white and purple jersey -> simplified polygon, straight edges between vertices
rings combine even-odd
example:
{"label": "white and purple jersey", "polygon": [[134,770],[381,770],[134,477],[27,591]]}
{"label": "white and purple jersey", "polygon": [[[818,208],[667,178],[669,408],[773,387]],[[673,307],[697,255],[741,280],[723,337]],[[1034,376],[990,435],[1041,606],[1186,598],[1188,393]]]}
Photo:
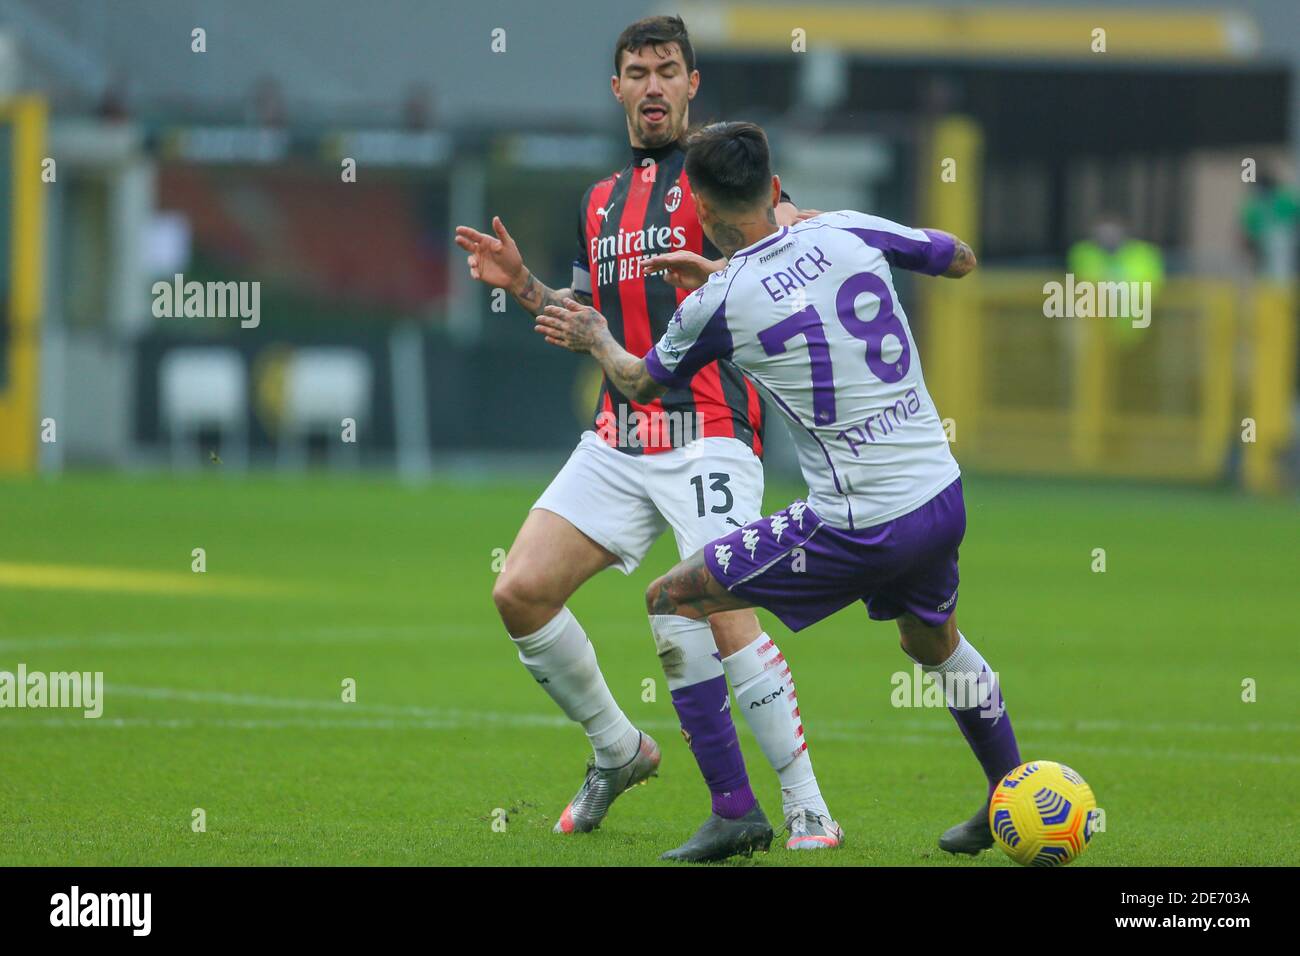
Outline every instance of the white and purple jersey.
{"label": "white and purple jersey", "polygon": [[938,494],[960,475],[924,380],[918,353],[892,280],[891,265],[935,276],[946,271],[954,255],[954,241],[945,234],[916,229],[851,210],[826,213],[792,226],[734,254],[728,265],[682,302],[657,345],[645,356],[648,372],[660,385],[680,385],[713,360],[728,358],[766,390],[791,421],[802,472],[810,488],[808,504],[825,522],[847,529],[870,527],[911,512]]}

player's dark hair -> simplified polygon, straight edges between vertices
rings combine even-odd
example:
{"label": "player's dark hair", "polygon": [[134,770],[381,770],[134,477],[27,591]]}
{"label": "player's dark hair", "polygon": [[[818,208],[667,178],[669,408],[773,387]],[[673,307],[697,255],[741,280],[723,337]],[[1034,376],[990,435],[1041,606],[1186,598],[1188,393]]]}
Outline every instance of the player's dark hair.
{"label": "player's dark hair", "polygon": [[676,43],[682,54],[688,73],[695,70],[695,56],[686,26],[680,16],[650,16],[637,21],[626,27],[617,39],[614,54],[615,75],[621,75],[621,60],[624,52],[635,52],[647,46],[657,49]]}
{"label": "player's dark hair", "polygon": [[772,179],[769,145],[763,129],[752,122],[719,122],[702,127],[690,133],[686,139],[685,171],[693,188],[721,206],[733,208],[750,206],[761,201],[769,195]]}

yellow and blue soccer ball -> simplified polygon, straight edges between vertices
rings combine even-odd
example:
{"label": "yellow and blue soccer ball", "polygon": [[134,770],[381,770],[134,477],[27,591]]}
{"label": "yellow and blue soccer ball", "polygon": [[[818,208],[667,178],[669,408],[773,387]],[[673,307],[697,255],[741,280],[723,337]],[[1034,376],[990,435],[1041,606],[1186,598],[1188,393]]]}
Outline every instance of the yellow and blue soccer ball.
{"label": "yellow and blue soccer ball", "polygon": [[1078,773],[1066,765],[1048,761],[1032,761],[1019,766],[1003,777],[992,796],[989,811],[990,824],[996,843],[1015,861],[1026,866],[1063,866],[1084,852],[1092,838],[1097,820],[1097,803],[1091,788]]}

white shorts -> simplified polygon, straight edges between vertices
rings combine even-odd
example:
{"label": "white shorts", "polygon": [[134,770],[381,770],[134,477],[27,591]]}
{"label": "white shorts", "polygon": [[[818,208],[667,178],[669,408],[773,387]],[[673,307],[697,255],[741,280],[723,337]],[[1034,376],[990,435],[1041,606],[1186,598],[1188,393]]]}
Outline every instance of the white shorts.
{"label": "white shorts", "polygon": [[748,446],[735,438],[703,437],[687,446],[655,454],[631,455],[615,450],[591,431],[586,431],[571,456],[533,507],[556,513],[619,559],[618,568],[628,575],[635,570],[657,538],[671,526],[681,558],[693,554],[709,542],[762,516],[763,465]]}

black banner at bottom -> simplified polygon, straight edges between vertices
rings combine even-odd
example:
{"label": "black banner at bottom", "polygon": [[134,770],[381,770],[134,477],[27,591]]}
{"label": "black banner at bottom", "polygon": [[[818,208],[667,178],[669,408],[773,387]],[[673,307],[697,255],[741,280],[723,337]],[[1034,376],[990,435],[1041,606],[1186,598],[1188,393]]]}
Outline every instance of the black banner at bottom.
{"label": "black banner at bottom", "polygon": [[738,940],[755,933],[796,933],[795,939],[850,932],[868,942],[877,933],[915,933],[928,950],[945,939],[1009,940],[1005,932],[1048,931],[1068,938],[1160,934],[1183,943],[1193,936],[1230,945],[1238,933],[1287,925],[1281,914],[1284,887],[1296,877],[1290,869],[1237,869],[1073,868],[1058,870],[795,868],[778,870],[744,866],[584,870],[496,869],[44,868],[0,870],[0,920],[6,941],[77,934],[80,942],[157,939],[171,942],[274,941],[338,943],[455,927],[462,933],[486,930],[485,943],[513,930],[529,938],[614,933],[618,939],[671,932],[685,914]]}

